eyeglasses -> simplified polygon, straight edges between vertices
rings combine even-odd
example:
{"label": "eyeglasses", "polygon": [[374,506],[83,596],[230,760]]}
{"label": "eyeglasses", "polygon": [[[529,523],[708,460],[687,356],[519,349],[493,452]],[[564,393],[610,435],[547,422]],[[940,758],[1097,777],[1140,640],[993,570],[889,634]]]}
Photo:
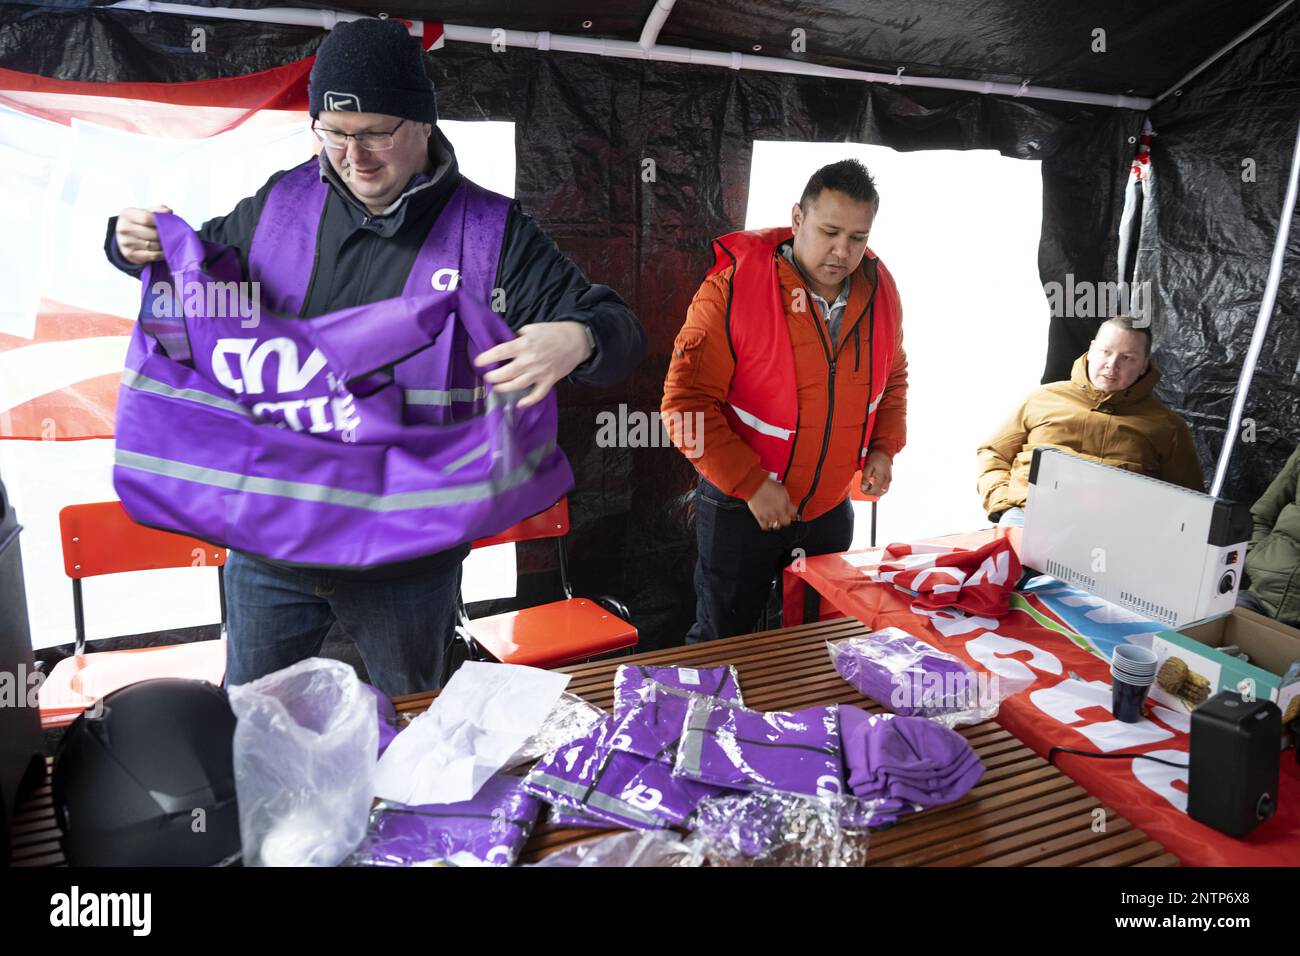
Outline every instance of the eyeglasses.
{"label": "eyeglasses", "polygon": [[355,139],[363,149],[374,152],[392,149],[394,145],[394,135],[407,120],[403,118],[393,130],[386,132],[364,132],[356,134],[349,134],[334,130],[317,127],[314,121],[311,128],[315,135],[326,147],[339,150],[346,149],[349,139]]}

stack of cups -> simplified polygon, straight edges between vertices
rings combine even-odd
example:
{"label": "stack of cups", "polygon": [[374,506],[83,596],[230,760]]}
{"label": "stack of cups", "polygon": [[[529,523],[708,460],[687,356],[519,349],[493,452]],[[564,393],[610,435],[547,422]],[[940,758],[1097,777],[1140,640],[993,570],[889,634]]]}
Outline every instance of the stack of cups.
{"label": "stack of cups", "polygon": [[1142,705],[1154,681],[1157,670],[1158,658],[1153,650],[1131,644],[1120,644],[1115,647],[1112,658],[1112,686],[1113,692],[1112,711],[1117,720],[1134,724],[1140,720]]}

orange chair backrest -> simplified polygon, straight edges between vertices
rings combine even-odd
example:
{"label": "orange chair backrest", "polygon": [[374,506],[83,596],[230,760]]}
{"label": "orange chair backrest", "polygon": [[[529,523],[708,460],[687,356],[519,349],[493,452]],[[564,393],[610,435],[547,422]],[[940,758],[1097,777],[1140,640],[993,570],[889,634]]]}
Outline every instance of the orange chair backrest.
{"label": "orange chair backrest", "polygon": [[185,535],[149,528],[136,523],[118,501],[66,506],[60,512],[60,534],[66,574],[75,579],[113,573],[190,566],[220,566],[226,563],[227,550]]}
{"label": "orange chair backrest", "polygon": [[496,535],[476,540],[471,547],[477,548],[514,542],[566,536],[569,529],[569,515],[566,496],[561,498],[557,503],[546,510],[524,520]]}

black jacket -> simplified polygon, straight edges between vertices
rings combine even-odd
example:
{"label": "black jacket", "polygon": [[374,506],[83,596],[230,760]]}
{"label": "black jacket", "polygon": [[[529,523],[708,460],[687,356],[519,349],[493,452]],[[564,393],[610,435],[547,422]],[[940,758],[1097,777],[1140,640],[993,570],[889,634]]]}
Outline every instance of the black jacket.
{"label": "black jacket", "polygon": [[[428,144],[433,173],[422,183],[420,178],[381,215],[373,214],[354,198],[322,155],[322,175],[331,185],[319,232],[318,266],[307,292],[301,316],[310,317],[401,295],[416,255],[461,177],[452,147],[436,126]],[[627,378],[647,350],[644,330],[629,308],[610,287],[590,283],[581,271],[515,202],[508,215],[502,250],[493,287],[504,290],[504,320],[515,330],[531,323],[565,320],[580,321],[591,329],[596,343],[595,353],[569,376],[575,384],[610,385]],[[207,221],[198,231],[203,239],[238,249],[247,276],[247,253],[267,195],[285,171],[274,174],[255,195],[241,201],[230,214]],[[462,547],[440,555],[356,573],[388,576],[418,572],[462,558],[468,549]],[[145,267],[128,263],[116,245],[116,216],[109,220],[105,248],[109,260],[122,271],[137,277]]]}

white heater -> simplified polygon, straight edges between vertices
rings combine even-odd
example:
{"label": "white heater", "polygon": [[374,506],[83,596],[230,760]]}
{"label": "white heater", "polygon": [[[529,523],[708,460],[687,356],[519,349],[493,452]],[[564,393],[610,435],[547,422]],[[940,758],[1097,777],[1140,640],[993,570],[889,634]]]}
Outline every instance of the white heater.
{"label": "white heater", "polygon": [[1021,554],[1023,564],[1174,629],[1234,608],[1252,523],[1246,506],[1050,448],[1036,448],[1032,459]]}

